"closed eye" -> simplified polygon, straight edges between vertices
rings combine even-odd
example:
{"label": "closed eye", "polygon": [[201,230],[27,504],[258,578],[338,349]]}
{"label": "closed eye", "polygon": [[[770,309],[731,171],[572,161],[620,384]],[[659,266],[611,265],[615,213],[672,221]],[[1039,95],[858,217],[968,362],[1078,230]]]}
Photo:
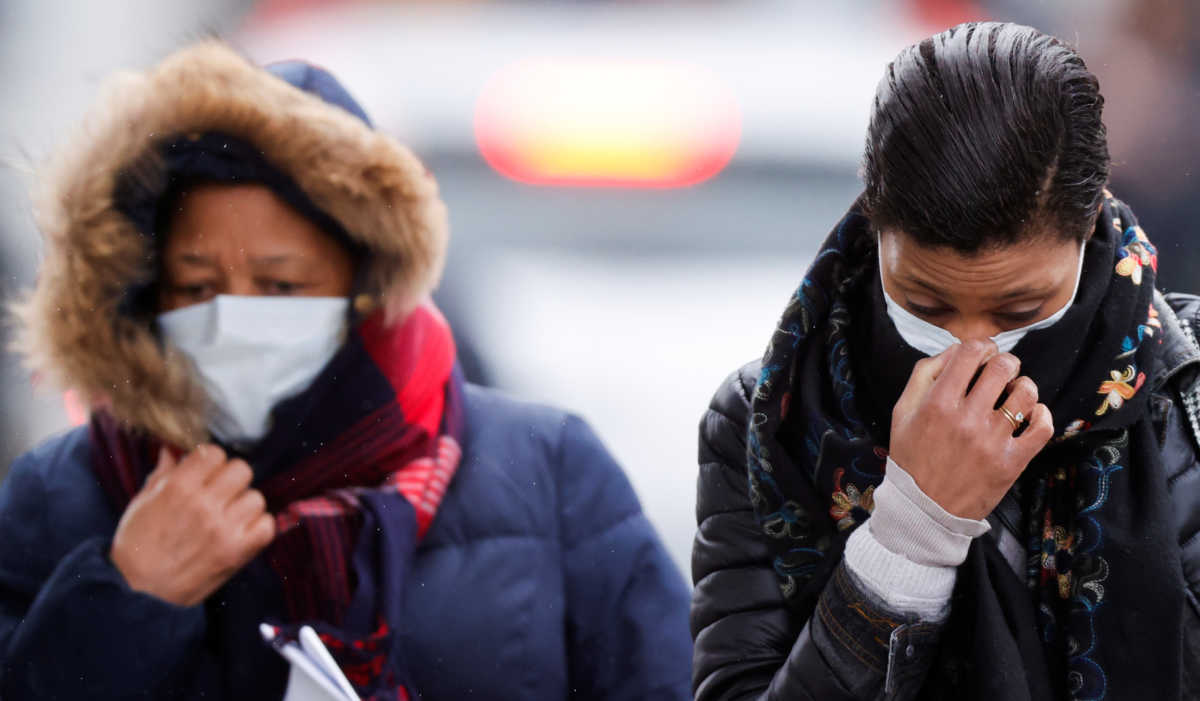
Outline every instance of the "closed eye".
{"label": "closed eye", "polygon": [[309,284],[283,280],[260,280],[258,284],[265,294],[271,295],[286,296],[293,295],[310,286]]}
{"label": "closed eye", "polygon": [[213,295],[215,291],[214,285],[210,283],[194,283],[190,284],[176,285],[171,287],[172,293],[177,296],[187,299],[197,300],[204,299]]}
{"label": "closed eye", "polygon": [[996,312],[995,316],[999,319],[1007,323],[1016,324],[1031,322],[1037,318],[1042,310],[1042,305],[1027,311],[1015,312]]}
{"label": "closed eye", "polygon": [[906,300],[909,308],[912,313],[925,318],[941,318],[953,312],[953,309],[948,307],[928,307],[916,304],[910,301]]}

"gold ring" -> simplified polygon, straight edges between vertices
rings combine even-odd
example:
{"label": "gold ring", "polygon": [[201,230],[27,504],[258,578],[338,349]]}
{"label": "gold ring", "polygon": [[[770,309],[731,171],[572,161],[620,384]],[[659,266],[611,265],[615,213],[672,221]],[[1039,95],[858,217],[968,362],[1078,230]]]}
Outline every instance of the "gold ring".
{"label": "gold ring", "polygon": [[1018,429],[1024,420],[1023,412],[1019,412],[1015,415],[1005,407],[1001,406],[999,410],[1012,425],[1014,431]]}

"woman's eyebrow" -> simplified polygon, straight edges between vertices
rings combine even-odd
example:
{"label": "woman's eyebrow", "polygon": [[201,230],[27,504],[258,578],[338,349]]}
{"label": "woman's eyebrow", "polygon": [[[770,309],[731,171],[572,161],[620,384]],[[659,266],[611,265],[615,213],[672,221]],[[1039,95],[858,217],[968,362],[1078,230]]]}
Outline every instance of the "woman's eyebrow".
{"label": "woman's eyebrow", "polygon": [[998,301],[1005,301],[1023,298],[1029,298],[1049,295],[1050,291],[1045,289],[1041,289],[1030,286],[1025,286],[1009,290],[992,298]]}
{"label": "woman's eyebrow", "polygon": [[261,265],[268,266],[277,265],[297,259],[299,257],[289,254],[276,254],[274,255],[259,256],[250,259],[251,263],[255,265]]}
{"label": "woman's eyebrow", "polygon": [[945,291],[930,283],[918,278],[906,276],[902,276],[901,279],[909,284],[923,288],[934,295],[944,299],[948,296]]}
{"label": "woman's eyebrow", "polygon": [[204,267],[217,267],[217,263],[215,259],[211,257],[196,253],[185,252],[173,257],[176,262],[191,266]]}

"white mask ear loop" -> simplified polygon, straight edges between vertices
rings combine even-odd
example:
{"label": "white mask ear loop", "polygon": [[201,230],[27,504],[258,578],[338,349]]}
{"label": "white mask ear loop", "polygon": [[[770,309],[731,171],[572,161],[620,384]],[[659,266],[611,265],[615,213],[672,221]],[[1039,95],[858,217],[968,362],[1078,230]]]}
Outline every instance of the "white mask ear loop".
{"label": "white mask ear loop", "polygon": [[[877,248],[880,265],[880,282],[887,312],[901,338],[913,348],[929,356],[938,355],[960,340],[948,331],[914,315],[890,297],[883,283],[882,260],[882,237],[877,234]],[[1048,328],[1063,318],[1076,299],[1082,278],[1082,270],[1087,240],[1080,245],[1075,283],[1071,298],[1058,310],[1047,318],[1024,327],[1002,332],[991,337],[1001,352],[1010,352],[1028,332]]]}

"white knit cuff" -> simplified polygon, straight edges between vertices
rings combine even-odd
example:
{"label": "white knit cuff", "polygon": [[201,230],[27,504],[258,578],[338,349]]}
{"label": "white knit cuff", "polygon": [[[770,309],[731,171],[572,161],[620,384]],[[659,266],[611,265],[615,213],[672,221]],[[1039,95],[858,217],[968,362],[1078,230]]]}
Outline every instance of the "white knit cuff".
{"label": "white knit cuff", "polygon": [[917,564],[944,567],[956,567],[964,562],[972,539],[990,531],[988,521],[962,518],[950,514],[924,493],[909,474],[889,457],[885,478],[874,494],[874,509],[867,525],[875,539],[885,548]]}
{"label": "white knit cuff", "polygon": [[921,565],[891,551],[878,542],[868,528],[859,527],[848,539],[844,555],[844,562],[852,575],[870,593],[879,598],[887,609],[906,614],[913,614],[924,620],[941,620],[948,612],[948,605],[955,583],[957,571],[954,567]]}

